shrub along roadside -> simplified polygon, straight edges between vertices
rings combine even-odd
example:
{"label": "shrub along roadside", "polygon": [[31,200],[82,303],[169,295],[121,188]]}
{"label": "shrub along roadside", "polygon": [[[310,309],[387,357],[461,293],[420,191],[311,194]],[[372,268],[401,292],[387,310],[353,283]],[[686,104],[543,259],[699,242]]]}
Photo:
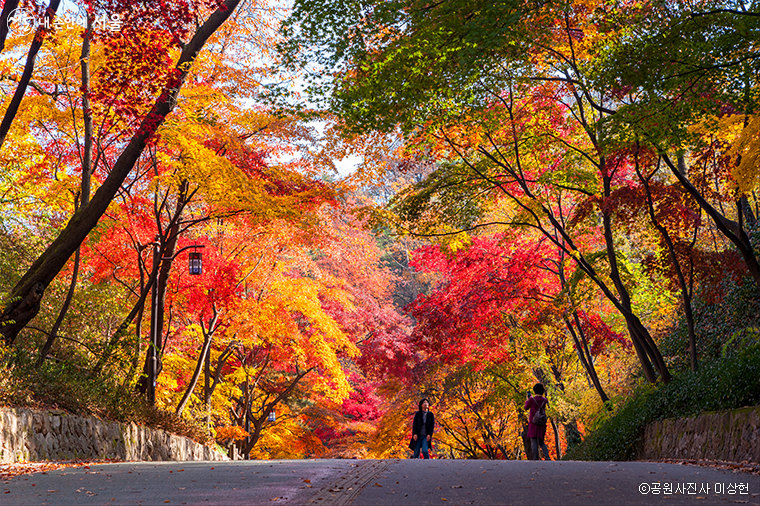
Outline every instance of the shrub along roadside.
{"label": "shrub along roadside", "polygon": [[203,428],[170,412],[163,411],[151,405],[142,397],[136,394],[129,385],[121,383],[113,376],[94,376],[70,363],[48,360],[38,370],[33,363],[22,359],[15,353],[0,345],[0,370],[4,371],[0,377],[0,407],[19,407],[37,409],[60,409],[81,416],[96,416],[100,418],[125,423],[134,423],[188,437],[203,444],[213,444],[213,439],[208,436]]}
{"label": "shrub along roadside", "polygon": [[678,375],[667,385],[660,384],[655,387],[647,385],[641,387],[612,414],[597,420],[590,426],[588,435],[583,442],[567,451],[564,460],[612,460],[621,461],[634,459],[641,444],[646,425],[657,420],[692,416],[708,411],[726,410],[760,404],[760,344],[756,343],[728,356],[705,365],[695,374],[689,372]]}

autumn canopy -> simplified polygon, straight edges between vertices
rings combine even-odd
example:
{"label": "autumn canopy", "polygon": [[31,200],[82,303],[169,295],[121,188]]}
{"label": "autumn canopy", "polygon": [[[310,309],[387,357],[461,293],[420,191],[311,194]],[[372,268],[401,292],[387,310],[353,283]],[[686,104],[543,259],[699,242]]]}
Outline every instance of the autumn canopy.
{"label": "autumn canopy", "polygon": [[405,457],[413,410],[424,395],[436,413],[438,458],[526,459],[524,395],[538,381],[548,387],[551,452],[559,458],[640,390],[659,388],[756,349],[760,335],[760,103],[760,8],[756,2],[727,3],[721,0],[600,3],[573,0],[549,1],[297,0],[290,6],[264,0],[19,0],[3,2],[0,18],[0,165],[0,293],[2,300],[0,405],[52,406],[179,429],[242,458]]}

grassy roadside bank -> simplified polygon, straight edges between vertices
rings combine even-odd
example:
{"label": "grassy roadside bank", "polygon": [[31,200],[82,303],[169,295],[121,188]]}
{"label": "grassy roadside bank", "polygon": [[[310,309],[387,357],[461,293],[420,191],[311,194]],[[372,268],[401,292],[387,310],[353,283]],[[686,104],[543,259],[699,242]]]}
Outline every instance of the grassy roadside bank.
{"label": "grassy roadside bank", "polygon": [[760,343],[755,343],[736,352],[706,364],[697,373],[685,372],[678,373],[669,384],[643,385],[636,389],[630,398],[612,400],[612,410],[599,414],[590,426],[584,441],[569,449],[564,458],[568,460],[633,460],[641,444],[646,425],[657,420],[692,416],[705,412],[727,410],[760,404]]}

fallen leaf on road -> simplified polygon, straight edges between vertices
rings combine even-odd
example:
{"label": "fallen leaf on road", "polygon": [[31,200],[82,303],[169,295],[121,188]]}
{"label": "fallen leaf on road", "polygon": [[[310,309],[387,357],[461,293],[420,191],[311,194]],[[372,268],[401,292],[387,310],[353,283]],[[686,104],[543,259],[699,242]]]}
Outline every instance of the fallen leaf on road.
{"label": "fallen leaf on road", "polygon": [[303,482],[306,483],[311,483],[311,480],[309,479],[304,479]]}
{"label": "fallen leaf on road", "polygon": [[380,485],[380,484],[376,482],[374,485],[378,487],[382,487],[382,485]]}
{"label": "fallen leaf on road", "polygon": [[744,473],[756,475],[760,475],[760,465],[746,461],[738,462],[732,462],[715,460],[689,459],[660,459],[658,460],[644,462],[656,462],[677,464],[684,465],[692,465],[732,471],[735,473]]}
{"label": "fallen leaf on road", "polygon": [[18,476],[36,473],[42,473],[68,467],[79,466],[85,466],[89,469],[88,464],[118,462],[121,460],[115,459],[108,459],[100,461],[83,461],[79,460],[63,461],[29,462],[4,464],[0,465],[0,480],[5,481]]}

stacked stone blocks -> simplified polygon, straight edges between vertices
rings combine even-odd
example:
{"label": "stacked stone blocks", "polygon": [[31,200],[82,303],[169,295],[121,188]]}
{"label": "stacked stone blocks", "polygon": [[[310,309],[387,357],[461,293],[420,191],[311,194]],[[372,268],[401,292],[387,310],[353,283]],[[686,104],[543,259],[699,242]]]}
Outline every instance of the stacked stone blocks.
{"label": "stacked stone blocks", "polygon": [[729,411],[702,414],[693,418],[669,419],[658,421],[647,426],[639,459],[660,459],[665,458],[714,460],[732,462],[760,463],[760,406],[753,406]]}
{"label": "stacked stone blocks", "polygon": [[0,462],[24,462],[48,460],[97,459],[113,459],[129,461],[175,461],[198,460],[227,460],[225,455],[188,438],[130,423],[126,424],[101,420],[94,417],[83,417],[60,411],[42,411],[26,409],[0,408]]}

